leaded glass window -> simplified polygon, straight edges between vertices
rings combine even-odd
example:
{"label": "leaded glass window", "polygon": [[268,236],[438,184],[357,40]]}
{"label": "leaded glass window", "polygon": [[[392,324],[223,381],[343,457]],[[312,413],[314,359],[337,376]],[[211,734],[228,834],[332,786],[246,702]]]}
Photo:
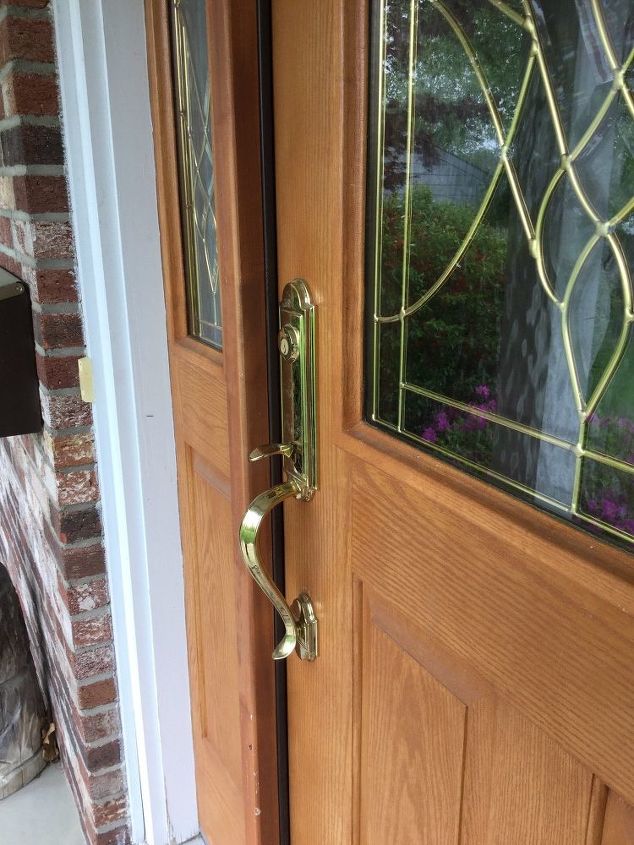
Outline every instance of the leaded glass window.
{"label": "leaded glass window", "polygon": [[634,542],[634,364],[632,259],[634,255],[634,101],[631,91],[634,38],[634,10],[629,0],[376,0],[374,6],[368,233],[368,417],[379,426],[588,528],[628,543]]}
{"label": "leaded glass window", "polygon": [[179,170],[181,197],[181,211],[185,256],[189,331],[192,336],[217,348],[222,348],[222,329],[214,187],[214,165],[211,123],[211,94],[208,50],[206,0],[171,0],[172,6],[174,71],[179,141]]}

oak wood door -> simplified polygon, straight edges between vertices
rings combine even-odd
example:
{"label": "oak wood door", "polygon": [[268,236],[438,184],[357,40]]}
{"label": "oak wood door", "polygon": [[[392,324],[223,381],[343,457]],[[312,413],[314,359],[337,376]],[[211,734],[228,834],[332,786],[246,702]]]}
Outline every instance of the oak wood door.
{"label": "oak wood door", "polygon": [[[317,305],[318,395],[320,489],[312,502],[285,504],[287,587],[290,598],[305,589],[313,597],[320,622],[320,656],[313,664],[289,659],[289,724],[292,845],[529,845],[632,845],[634,838],[634,573],[631,553],[546,513],[366,421],[365,303],[367,298],[366,227],[367,141],[376,95],[370,92],[370,5],[358,0],[275,0],[273,20],[279,275],[280,285],[297,276],[307,280]],[[415,8],[423,18],[433,6],[500,9],[528,31],[526,3],[408,2],[384,4],[406,16]]]}
{"label": "oak wood door", "polygon": [[[239,557],[236,528],[250,499],[269,484],[267,467],[250,467],[246,458],[251,445],[268,441],[264,263],[263,250],[256,3],[147,0],[146,15],[170,356],[179,481],[179,500],[186,587],[186,606],[199,817],[204,838],[215,845],[261,845],[278,842],[278,820],[274,675],[271,662],[272,624],[270,609],[254,595],[255,587]],[[195,289],[202,276],[202,285],[219,284],[220,296],[212,299],[208,286],[201,294]]]}

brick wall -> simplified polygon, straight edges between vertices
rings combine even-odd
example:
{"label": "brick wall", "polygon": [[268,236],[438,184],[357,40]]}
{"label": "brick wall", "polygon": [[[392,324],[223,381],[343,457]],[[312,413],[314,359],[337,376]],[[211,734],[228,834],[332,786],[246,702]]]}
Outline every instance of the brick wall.
{"label": "brick wall", "polygon": [[31,292],[44,424],[42,435],[0,439],[0,559],[8,568],[23,603],[41,677],[45,678],[64,765],[77,802],[88,841],[102,845],[122,845],[129,840],[110,608],[103,549],[90,407],[79,396],[77,360],[83,353],[82,317],[75,281],[72,232],[69,220],[51,16],[48,0],[0,0],[0,265],[27,282]]}

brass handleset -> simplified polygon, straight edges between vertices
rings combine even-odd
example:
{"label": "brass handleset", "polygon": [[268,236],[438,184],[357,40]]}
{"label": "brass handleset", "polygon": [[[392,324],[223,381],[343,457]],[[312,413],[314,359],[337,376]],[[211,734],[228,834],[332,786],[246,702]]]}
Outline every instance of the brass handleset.
{"label": "brass handleset", "polygon": [[265,445],[254,449],[248,457],[253,462],[278,455],[283,457],[283,467],[287,480],[256,496],[245,513],[239,531],[240,546],[244,561],[255,581],[271,602],[285,625],[285,635],[273,651],[273,660],[286,659],[295,650],[302,660],[314,661],[318,655],[318,623],[309,593],[303,592],[289,605],[275,584],[262,567],[257,550],[257,540],[263,520],[278,504],[291,497],[306,502],[311,500],[317,488],[316,419],[316,389],[314,347],[315,341],[315,309],[305,282],[299,278],[286,285],[280,306],[280,330],[278,338],[281,372],[282,443]]}

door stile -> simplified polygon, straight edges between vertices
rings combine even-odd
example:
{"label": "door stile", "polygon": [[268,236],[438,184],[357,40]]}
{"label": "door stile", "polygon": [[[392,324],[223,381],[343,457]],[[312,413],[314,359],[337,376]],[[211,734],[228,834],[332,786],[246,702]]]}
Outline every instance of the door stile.
{"label": "door stile", "polygon": [[[214,130],[218,145],[232,152],[216,171],[218,198],[230,210],[231,220],[219,220],[220,261],[225,273],[224,311],[227,328],[224,353],[228,408],[230,461],[232,476],[232,524],[237,527],[251,499],[269,483],[267,468],[251,466],[246,458],[254,444],[268,442],[268,385],[265,356],[266,344],[265,298],[261,183],[257,20],[254,2],[240,1],[207,4],[211,14],[211,29],[222,33],[220,48],[210,49],[211,76],[225,84],[215,98],[221,106],[214,115]],[[238,663],[240,669],[242,742],[247,844],[276,842],[278,837],[278,810],[274,673],[269,660],[272,638],[271,613],[244,566],[234,537]],[[266,534],[261,547],[270,550],[270,536]]]}
{"label": "door stile", "polygon": [[[242,563],[237,544],[237,527],[250,499],[270,483],[266,466],[248,464],[247,455],[254,444],[268,442],[265,303],[258,96],[257,29],[255,2],[225,0],[207,4],[213,138],[217,162],[215,174],[218,253],[221,282],[224,339],[222,354],[187,336],[183,250],[179,213],[175,124],[172,93],[168,3],[148,0],[146,14],[162,244],[179,469],[183,539],[187,558],[187,535],[200,527],[192,524],[191,486],[186,475],[192,453],[188,442],[195,442],[208,453],[217,486],[229,496],[231,523],[222,529],[231,552],[235,630],[222,634],[234,638],[232,659],[237,664],[240,749],[242,783],[237,785],[243,801],[239,814],[221,795],[206,796],[199,791],[199,808],[203,821],[205,801],[213,802],[214,829],[205,831],[215,841],[267,845],[278,838],[278,811],[274,674],[270,659],[273,640],[270,611]],[[200,642],[194,613],[188,612],[194,724],[196,734],[199,678],[197,650],[214,648],[214,642]],[[187,605],[203,600],[190,577]],[[206,444],[205,426],[218,418]],[[198,720],[198,731],[204,734],[204,725]],[[227,680],[219,676],[214,683],[223,684]],[[214,781],[222,780],[217,770]]]}
{"label": "door stile", "polygon": [[[290,798],[292,842],[296,845],[351,842],[352,827],[352,700],[349,680],[351,671],[352,599],[346,558],[348,530],[345,511],[340,506],[347,484],[341,452],[331,446],[339,430],[343,399],[341,390],[320,391],[320,385],[342,385],[342,312],[340,298],[344,285],[343,180],[343,116],[347,105],[342,95],[346,76],[344,42],[357,3],[325,2],[317,4],[294,0],[277,0],[273,6],[273,55],[278,223],[278,260],[280,288],[297,275],[307,280],[317,308],[318,425],[320,489],[307,507],[291,502],[284,510],[287,569],[287,596],[307,589],[315,600],[320,626],[320,656],[313,664],[290,659],[288,669]],[[287,222],[294,220],[293,236],[289,236]],[[323,567],[323,560],[332,560],[333,566]]]}

